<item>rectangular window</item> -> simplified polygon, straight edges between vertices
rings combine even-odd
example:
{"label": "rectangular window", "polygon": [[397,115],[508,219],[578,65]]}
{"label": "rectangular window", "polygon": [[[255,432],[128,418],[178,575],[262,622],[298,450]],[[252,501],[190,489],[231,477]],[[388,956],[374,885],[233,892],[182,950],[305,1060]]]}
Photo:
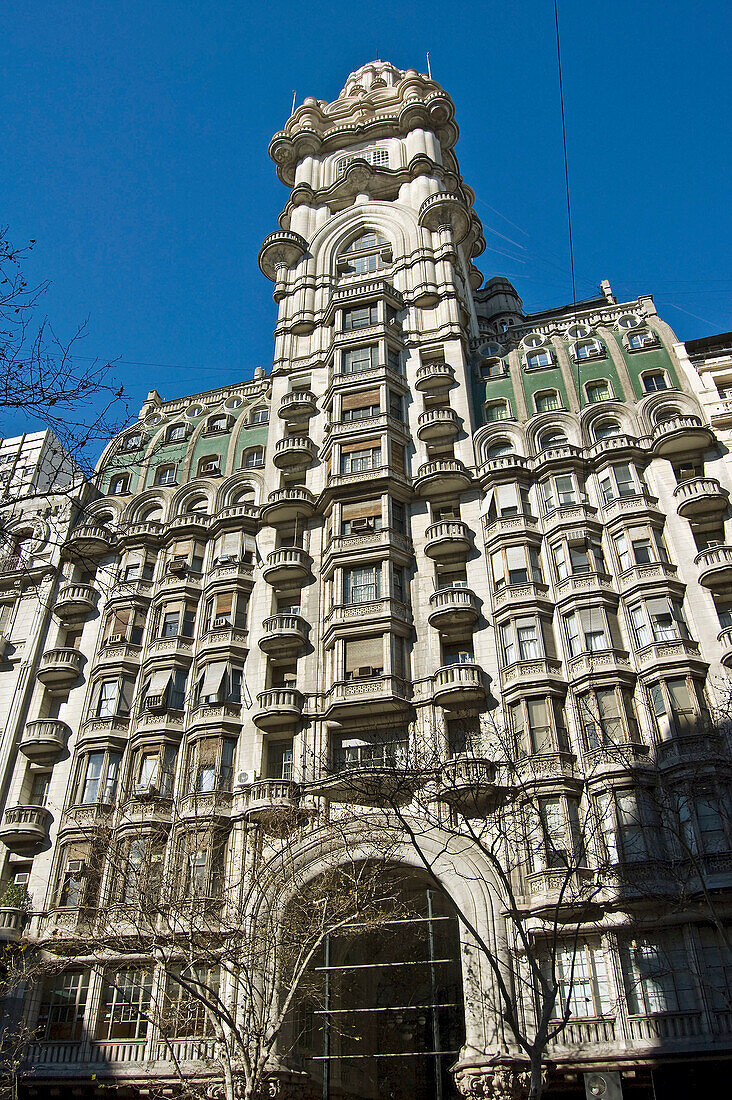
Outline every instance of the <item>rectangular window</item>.
{"label": "rectangular window", "polygon": [[692,974],[683,941],[672,936],[660,936],[653,941],[646,939],[623,944],[621,948],[621,961],[628,1006],[631,1014],[647,1015],[696,1010],[697,1003]]}
{"label": "rectangular window", "polygon": [[613,1013],[614,1005],[607,967],[605,950],[601,946],[579,943],[574,947],[559,947],[556,956],[556,975],[559,988],[555,1018],[560,1019],[568,1012],[572,1017],[587,1018],[597,1018]]}
{"label": "rectangular window", "polygon": [[371,325],[375,325],[378,321],[378,306],[374,303],[363,307],[349,309],[343,310],[343,329],[347,331],[367,327]]}
{"label": "rectangular window", "polygon": [[341,452],[341,473],[348,473],[363,472],[381,467],[381,451],[380,446],[371,446],[357,450]]}
{"label": "rectangular window", "polygon": [[361,347],[343,350],[342,369],[343,373],[359,373],[370,370],[378,366],[378,345],[374,344]]}
{"label": "rectangular window", "polygon": [[152,984],[152,972],[135,969],[121,969],[107,976],[103,988],[97,1032],[97,1038],[102,1040],[121,1039],[138,1039],[146,1037]]}
{"label": "rectangular window", "polygon": [[373,565],[363,568],[344,571],[344,602],[348,604],[356,604],[365,603],[381,598],[381,565]]}
{"label": "rectangular window", "polygon": [[89,974],[84,972],[65,972],[44,981],[38,1017],[39,1038],[45,1041],[57,1042],[64,1041],[79,1041],[82,1037],[89,982]]}

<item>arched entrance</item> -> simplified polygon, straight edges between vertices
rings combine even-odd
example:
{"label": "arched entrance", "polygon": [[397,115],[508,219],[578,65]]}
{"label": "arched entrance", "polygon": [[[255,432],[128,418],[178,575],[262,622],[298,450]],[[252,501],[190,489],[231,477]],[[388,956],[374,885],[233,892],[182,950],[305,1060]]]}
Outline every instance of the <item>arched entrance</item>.
{"label": "arched entrance", "polygon": [[398,879],[399,903],[395,905],[395,917],[377,931],[329,936],[312,969],[312,982],[298,1014],[298,1048],[322,1100],[451,1100],[457,1096],[449,1071],[465,1038],[458,921],[448,896],[426,877],[411,871]]}

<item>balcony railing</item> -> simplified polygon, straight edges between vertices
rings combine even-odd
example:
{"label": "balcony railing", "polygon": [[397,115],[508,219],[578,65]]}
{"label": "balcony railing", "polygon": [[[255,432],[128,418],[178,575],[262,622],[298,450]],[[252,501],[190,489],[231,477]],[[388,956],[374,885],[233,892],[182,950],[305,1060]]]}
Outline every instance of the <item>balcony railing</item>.
{"label": "balcony railing", "polygon": [[43,719],[27,722],[18,747],[26,758],[37,763],[50,763],[56,760],[63,752],[71,732],[70,728],[65,722],[54,719]]}
{"label": "balcony railing", "polygon": [[97,595],[96,591],[91,585],[71,583],[66,583],[60,589],[54,607],[55,614],[63,620],[85,615],[94,610]]}

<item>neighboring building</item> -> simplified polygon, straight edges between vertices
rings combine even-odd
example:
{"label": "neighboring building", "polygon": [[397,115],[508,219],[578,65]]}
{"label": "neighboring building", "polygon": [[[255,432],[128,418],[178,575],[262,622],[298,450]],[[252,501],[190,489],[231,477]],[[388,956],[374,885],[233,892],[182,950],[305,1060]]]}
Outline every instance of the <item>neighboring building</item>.
{"label": "neighboring building", "polygon": [[26,433],[18,437],[0,439],[0,505],[7,500],[16,501],[21,498],[66,488],[79,479],[80,473],[78,466],[49,429],[41,432]]}
{"label": "neighboring building", "polygon": [[[192,795],[208,805],[212,842],[189,851],[191,891],[212,896],[245,864],[259,874],[283,844],[301,862],[338,849],[341,825],[363,794],[363,775],[405,772],[426,744],[437,744],[442,760],[486,764],[469,783],[495,792],[531,772],[520,797],[507,797],[508,812],[538,814],[543,840],[516,851],[519,910],[545,943],[545,914],[563,914],[556,954],[572,1017],[551,1045],[549,1089],[565,1097],[584,1095],[583,1071],[621,1071],[627,1095],[659,1098],[710,1088],[732,1046],[731,966],[722,932],[732,885],[727,667],[732,668],[732,548],[727,546],[732,469],[720,432],[726,425],[705,397],[716,351],[679,343],[648,297],[619,304],[605,282],[597,299],[529,315],[506,278],[484,280],[472,262],[485,243],[453,150],[458,133],[449,96],[426,76],[376,61],[352,74],[334,104],[307,98],[269,146],[289,201],[259,255],[279,307],[272,372],[248,382],[164,403],[152,390],[136,423],[111,444],[98,466],[98,493],[64,546],[64,570],[74,598],[58,595],[19,742],[1,836],[9,850],[3,881],[27,874],[35,912],[25,934],[32,942],[55,942],[92,919],[83,901],[92,827],[130,841],[170,833],[164,864],[173,875]],[[304,1027],[297,1055],[308,1077],[279,1081],[280,1095],[424,1099],[455,1094],[451,1066],[462,1095],[521,1096],[520,1052],[493,997],[489,968],[466,934],[458,939],[449,899],[458,895],[499,955],[511,938],[511,920],[489,862],[467,859],[439,893],[419,871],[405,844],[404,857],[426,908],[402,939],[341,958],[329,1013],[360,1013],[359,1033]],[[150,1012],[150,986],[141,961],[121,993],[109,973],[130,963],[111,947],[105,960],[77,957],[28,1002],[39,1029],[26,1089],[94,1090],[94,1082],[122,1079],[132,1091],[177,1083],[171,1055]],[[580,881],[592,885],[592,905],[558,899],[562,852],[581,852]],[[102,865],[94,888],[93,919],[107,924],[118,886]],[[200,1019],[174,1049],[193,1074],[204,1047]],[[531,1018],[531,997],[521,985],[526,959],[512,957],[521,1018]],[[413,965],[411,993],[392,975]],[[292,830],[267,832],[290,809]],[[444,923],[435,957],[432,918]]]}

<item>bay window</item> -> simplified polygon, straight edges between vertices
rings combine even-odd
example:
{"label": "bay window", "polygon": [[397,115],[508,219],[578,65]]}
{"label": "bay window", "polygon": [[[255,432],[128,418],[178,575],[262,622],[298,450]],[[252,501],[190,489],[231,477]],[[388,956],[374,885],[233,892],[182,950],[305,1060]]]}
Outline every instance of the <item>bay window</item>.
{"label": "bay window", "polygon": [[89,985],[89,971],[66,971],[48,978],[43,983],[37,1023],[37,1039],[49,1042],[77,1042],[82,1039],[84,1031],[84,1021]]}
{"label": "bay window", "polygon": [[340,473],[346,473],[363,472],[381,467],[381,450],[380,441],[375,440],[361,443],[346,445],[341,448]]}
{"label": "bay window", "polygon": [[95,804],[112,805],[115,799],[122,755],[121,753],[108,750],[104,751],[100,750],[87,753],[81,756],[78,767],[75,800],[77,804]]}
{"label": "bay window", "polygon": [[628,463],[613,465],[604,470],[598,479],[603,502],[607,504],[617,499],[623,499],[643,494],[646,487],[642,477],[635,467]]}
{"label": "bay window", "polygon": [[[197,684],[197,696],[200,705],[213,706],[227,703],[236,705],[241,703],[241,693],[243,678],[242,668],[230,665],[226,662],[212,662],[199,672]],[[277,608],[279,613],[284,613],[282,609]],[[299,607],[295,613],[299,613]]]}
{"label": "bay window", "polygon": [[239,590],[218,593],[208,598],[205,607],[205,621],[206,629],[210,631],[214,630],[235,628],[241,630],[246,629],[248,608],[248,593]]}
{"label": "bay window", "polygon": [[570,657],[574,657],[581,653],[594,652],[612,648],[612,640],[608,620],[604,608],[594,607],[563,615],[564,630]]}
{"label": "bay window", "polygon": [[144,684],[141,694],[141,711],[182,711],[185,707],[187,679],[187,671],[182,669],[162,669],[155,672]]}
{"label": "bay window", "polygon": [[380,599],[381,595],[381,563],[343,571],[343,603],[348,604],[361,604]]}
{"label": "bay window", "polygon": [[551,696],[530,696],[507,705],[507,724],[513,743],[513,751],[518,759],[536,755],[547,754],[567,750],[567,738],[561,701]]}
{"label": "bay window", "polygon": [[352,374],[359,373],[378,367],[379,363],[378,344],[372,344],[354,348],[343,349],[341,364],[342,373]]}
{"label": "bay window", "polygon": [[172,794],[177,751],[175,746],[166,744],[165,745],[147,746],[137,750],[133,759],[132,772],[132,794],[136,797],[147,795],[156,795],[169,798]]}
{"label": "bay window", "polygon": [[660,534],[655,528],[645,525],[630,528],[613,537],[613,541],[621,572],[625,571],[633,567],[654,563],[668,563],[668,555]]}
{"label": "bay window", "polygon": [[488,518],[492,521],[505,517],[517,515],[531,516],[529,492],[526,487],[517,483],[508,483],[495,486],[491,491],[489,495],[487,514]]}
{"label": "bay window", "polygon": [[146,618],[145,614],[141,609],[133,607],[120,607],[109,613],[106,618],[103,633],[103,644],[118,644],[125,643],[133,645],[141,645]]}
{"label": "bay window", "polygon": [[345,393],[341,399],[341,420],[345,422],[360,420],[379,415],[381,408],[380,389],[371,389],[354,393]]}
{"label": "bay window", "polygon": [[508,585],[516,585],[527,584],[531,582],[541,584],[543,580],[538,550],[532,545],[510,546],[494,552],[491,556],[491,570],[493,583],[497,591]]}
{"label": "bay window", "polygon": [[504,667],[520,661],[527,661],[539,659],[545,655],[544,639],[541,622],[537,616],[527,616],[512,620],[500,626],[499,633],[501,648],[502,663]]}
{"label": "bay window", "polygon": [[616,687],[598,688],[577,695],[577,704],[585,748],[590,751],[627,742],[639,743],[638,725],[635,717],[632,693],[627,688]]}
{"label": "bay window", "polygon": [[634,1015],[648,1015],[697,1010],[698,1004],[692,972],[685,945],[680,932],[656,934],[653,939],[647,938],[624,941],[621,945],[621,964],[629,1012]]}
{"label": "bay window", "polygon": [[344,671],[346,680],[374,677],[383,675],[384,669],[384,635],[363,638],[359,637],[346,639],[345,646],[345,666]]}
{"label": "bay window", "polygon": [[570,474],[564,474],[552,477],[542,482],[540,486],[544,512],[549,513],[560,507],[579,504],[580,496],[578,485],[575,476]]}
{"label": "bay window", "polygon": [[526,836],[531,870],[535,872],[550,869],[572,869],[583,859],[580,835],[578,807],[575,799],[562,796],[538,798],[535,803],[525,806],[525,816]]}
{"label": "bay window", "polygon": [[657,814],[648,792],[642,789],[616,790],[601,792],[595,798],[604,858],[611,866],[619,863],[643,861],[659,855],[659,830]]}
{"label": "bay window", "polygon": [[53,901],[54,908],[79,908],[93,903],[98,879],[96,875],[92,876],[88,875],[91,852],[91,841],[75,841],[62,847]]}
{"label": "bay window", "polygon": [[371,326],[378,323],[378,307],[377,303],[371,303],[364,306],[342,310],[342,326],[344,331],[348,331]]}
{"label": "bay window", "polygon": [[152,972],[149,970],[124,968],[116,970],[106,975],[103,987],[96,1033],[96,1038],[101,1040],[124,1039],[141,1039],[146,1037],[149,1019],[148,1017],[152,987]]}
{"label": "bay window", "polygon": [[217,1013],[220,973],[219,966],[193,965],[182,963],[171,966],[166,977],[162,1029],[165,1035],[172,1038],[195,1037],[213,1034],[213,1018]]}
{"label": "bay window", "polygon": [[124,582],[131,582],[137,580],[152,580],[154,574],[155,562],[155,558],[139,552],[126,554],[121,564],[119,572],[119,579]]}
{"label": "bay window", "polygon": [[184,898],[207,898],[216,899],[222,897],[226,861],[227,835],[221,830],[203,828],[190,833],[182,838],[179,849],[179,856],[182,874],[180,879]]}
{"label": "bay window", "polygon": [[408,754],[408,733],[406,729],[399,729],[382,732],[368,733],[357,736],[343,736],[335,739],[333,750],[333,767],[335,771],[378,768],[398,768],[406,766]]}
{"label": "bay window", "polygon": [[706,996],[713,1011],[727,1012],[732,1001],[732,957],[726,936],[715,927],[699,927],[696,932],[698,944],[699,967],[704,984]]}
{"label": "bay window", "polygon": [[554,1019],[562,1019],[568,1015],[574,1018],[598,1018],[615,1014],[615,1002],[607,963],[608,953],[603,946],[582,941],[567,946],[559,945],[555,957],[555,974],[558,987],[558,996]]}
{"label": "bay window", "polygon": [[130,713],[134,686],[134,678],[122,676],[104,679],[97,683],[92,694],[91,716],[99,718],[128,717]]}
{"label": "bay window", "polygon": [[196,605],[185,601],[168,601],[156,611],[157,631],[158,637],[163,638],[184,637],[189,638],[193,637],[196,612]]}
{"label": "bay window", "polygon": [[209,737],[196,740],[190,745],[188,755],[188,784],[191,793],[208,793],[216,791],[228,791],[232,790],[233,774],[233,764],[236,745],[236,740],[229,738]]}
{"label": "bay window", "polygon": [[159,900],[163,879],[163,864],[165,849],[165,841],[162,836],[148,833],[125,841],[122,850],[121,868],[118,884],[118,899],[125,904],[155,903]]}
{"label": "bay window", "polygon": [[340,531],[342,535],[347,536],[363,533],[367,533],[381,530],[383,525],[382,514],[382,503],[380,499],[375,499],[351,503],[344,503],[341,507],[341,518]]}
{"label": "bay window", "polygon": [[586,539],[576,541],[564,539],[551,545],[551,553],[556,577],[560,581],[567,579],[571,575],[580,575],[590,573],[606,574],[606,567],[604,555],[601,544],[598,540]]}
{"label": "bay window", "polygon": [[633,630],[634,642],[637,648],[641,649],[655,642],[671,641],[689,637],[688,629],[684,620],[681,606],[679,602],[669,597],[660,597],[639,602],[628,610]]}
{"label": "bay window", "polygon": [[171,573],[189,570],[194,573],[202,573],[205,544],[198,540],[187,539],[176,541],[169,550],[167,560],[167,571]]}
{"label": "bay window", "polygon": [[659,681],[648,688],[652,711],[658,732],[662,738],[671,734],[685,735],[696,732],[704,719],[708,717],[705,706],[701,700],[699,687],[693,679],[685,677],[674,677]]}
{"label": "bay window", "polygon": [[687,791],[676,793],[676,803],[680,826],[679,835],[682,858],[689,854],[700,855],[715,853],[729,850],[729,842],[723,809],[727,799],[722,800],[716,790],[709,791]]}

